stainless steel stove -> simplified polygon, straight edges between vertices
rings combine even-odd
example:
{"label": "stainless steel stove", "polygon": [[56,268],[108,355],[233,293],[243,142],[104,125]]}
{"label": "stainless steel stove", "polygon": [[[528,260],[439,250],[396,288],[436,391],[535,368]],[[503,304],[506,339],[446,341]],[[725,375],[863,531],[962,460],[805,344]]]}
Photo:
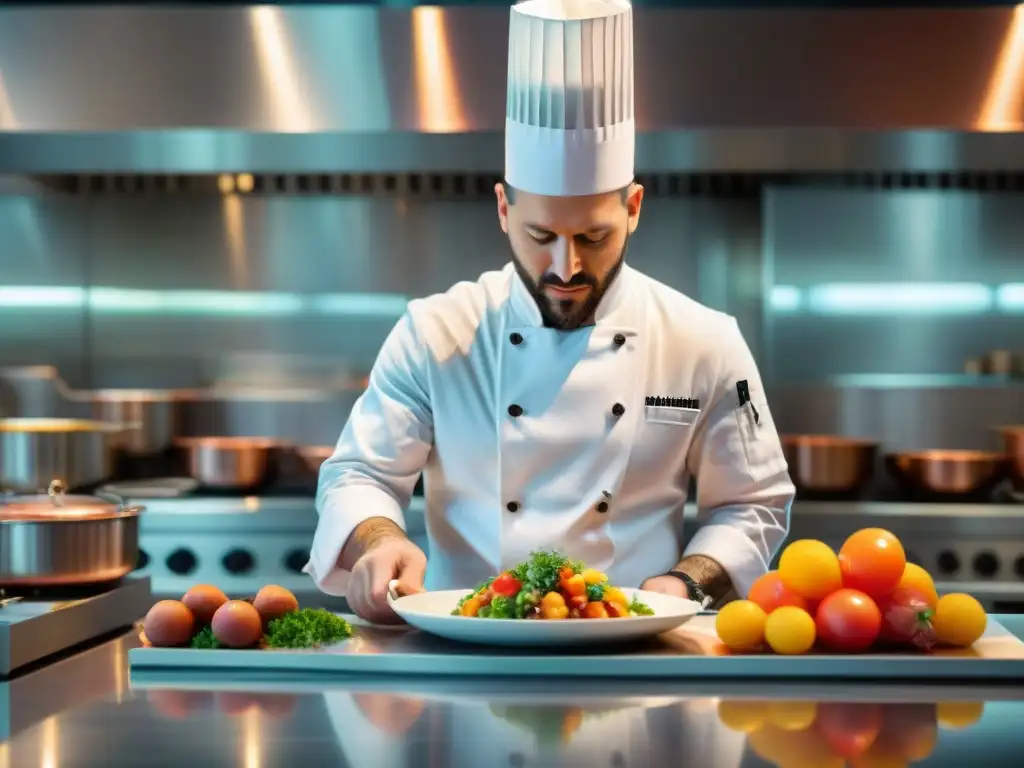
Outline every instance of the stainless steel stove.
{"label": "stainless steel stove", "polygon": [[[267,583],[279,584],[293,591],[304,604],[314,603],[330,605],[336,602],[319,593],[310,577],[301,572],[307,561],[317,522],[313,497],[248,497],[240,498],[188,496],[156,499],[132,498],[131,503],[145,506],[140,519],[141,568],[135,572],[151,576],[155,595],[177,598],[196,583],[213,583],[232,596],[250,596]],[[408,514],[410,535],[422,547],[426,547],[423,525],[423,498],[415,497]]]}
{"label": "stainless steel stove", "polygon": [[[313,498],[305,496],[270,498],[222,498],[193,496],[170,499],[131,499],[147,508],[141,516],[141,538],[145,567],[136,573],[152,576],[155,594],[177,597],[197,582],[215,583],[231,595],[248,596],[269,582],[290,588],[303,603],[337,604],[319,593],[310,578],[301,572],[306,562],[317,521]],[[793,504],[790,539],[818,538],[838,548],[849,534],[862,527],[884,527],[900,537],[914,559],[934,574],[942,591],[970,591],[989,606],[1008,612],[1024,612],[1024,504],[937,504],[833,501],[799,501]],[[424,498],[416,496],[406,517],[410,535],[425,551]],[[696,508],[691,504],[686,509],[687,538],[695,528]]]}
{"label": "stainless steel stove", "polygon": [[149,577],[134,575],[100,588],[61,588],[5,594],[5,602],[0,610],[0,676],[7,677],[23,667],[89,642],[120,629],[130,627],[146,613],[153,603]]}

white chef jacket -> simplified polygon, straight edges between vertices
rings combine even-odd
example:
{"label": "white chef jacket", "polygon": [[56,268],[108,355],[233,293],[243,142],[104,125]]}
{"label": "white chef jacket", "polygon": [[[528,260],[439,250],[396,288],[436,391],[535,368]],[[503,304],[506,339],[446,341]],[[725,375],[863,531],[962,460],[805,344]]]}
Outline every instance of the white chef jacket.
{"label": "white chef jacket", "polygon": [[[425,583],[427,590],[470,587],[542,549],[554,549],[606,572],[613,583],[633,587],[672,568],[685,555],[703,554],[722,564],[741,596],[766,568],[785,537],[794,490],[755,362],[733,317],[710,309],[625,265],[599,304],[594,325],[567,332],[544,327],[539,309],[512,264],[437,295],[413,301],[383,345],[364,393],[355,404],[331,458],[322,465],[317,496],[319,519],[307,570],[324,592],[343,595],[348,574],[337,566],[341,549],[356,526],[370,517],[384,517],[405,528],[404,513],[421,470],[424,474],[429,560]],[[700,529],[682,549],[683,510],[691,474],[697,478]],[[738,389],[745,386],[751,401],[743,403]]]}

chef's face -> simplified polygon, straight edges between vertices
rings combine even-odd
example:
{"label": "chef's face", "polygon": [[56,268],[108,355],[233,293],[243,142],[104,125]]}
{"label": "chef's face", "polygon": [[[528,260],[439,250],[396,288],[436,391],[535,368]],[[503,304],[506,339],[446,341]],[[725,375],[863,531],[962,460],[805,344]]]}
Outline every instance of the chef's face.
{"label": "chef's face", "polygon": [[644,189],[636,183],[623,190],[597,195],[573,197],[550,197],[512,190],[500,182],[496,187],[499,220],[503,231],[508,235],[517,271],[536,301],[547,326],[565,330],[573,330],[591,322],[600,300],[619,272],[625,256],[628,239],[637,227]]}

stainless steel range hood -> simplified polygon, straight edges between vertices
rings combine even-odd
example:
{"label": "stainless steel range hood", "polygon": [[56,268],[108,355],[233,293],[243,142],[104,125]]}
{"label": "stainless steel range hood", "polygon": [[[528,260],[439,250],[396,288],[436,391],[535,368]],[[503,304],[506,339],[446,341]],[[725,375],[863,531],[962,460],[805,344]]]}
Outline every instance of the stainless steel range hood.
{"label": "stainless steel range hood", "polygon": [[[245,8],[19,8],[0,12],[0,173],[136,172],[141,173],[498,171],[501,165],[508,9],[498,8],[262,7]],[[639,171],[705,171],[1010,170],[1024,169],[1024,13],[1021,9],[770,11],[635,9]]]}

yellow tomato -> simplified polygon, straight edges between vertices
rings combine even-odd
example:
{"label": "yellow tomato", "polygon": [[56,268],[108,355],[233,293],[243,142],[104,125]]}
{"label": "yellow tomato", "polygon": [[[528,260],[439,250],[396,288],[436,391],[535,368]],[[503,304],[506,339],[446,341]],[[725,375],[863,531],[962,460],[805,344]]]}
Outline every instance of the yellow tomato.
{"label": "yellow tomato", "polygon": [[786,606],[777,609],[768,617],[765,626],[765,638],[769,646],[778,654],[789,655],[804,654],[812,648],[816,638],[816,628],[814,620],[806,610],[790,606]]}
{"label": "yellow tomato", "polygon": [[718,717],[721,723],[731,730],[744,733],[753,733],[763,727],[767,719],[769,707],[765,702],[744,700],[721,699],[718,704],[717,711]]}
{"label": "yellow tomato", "polygon": [[821,600],[842,587],[842,574],[839,559],[835,552],[825,543],[815,540],[798,540],[787,546],[780,557],[778,573],[785,586],[805,598],[811,600]]}
{"label": "yellow tomato", "polygon": [[984,633],[987,623],[987,616],[981,604],[969,594],[953,593],[942,596],[937,602],[932,620],[937,639],[942,644],[960,647],[968,647],[978,640]]}
{"label": "yellow tomato", "polygon": [[475,597],[471,597],[464,602],[460,610],[462,616],[469,617],[473,617],[477,616],[480,606],[480,600]]}
{"label": "yellow tomato", "polygon": [[939,600],[934,581],[928,572],[919,565],[907,562],[903,574],[897,587],[918,591],[923,596],[929,598],[930,603],[933,607]]}
{"label": "yellow tomato", "polygon": [[786,731],[801,731],[807,729],[814,723],[817,713],[817,703],[812,701],[789,701],[779,700],[770,703],[768,709],[768,721],[779,728]]}
{"label": "yellow tomato", "polygon": [[984,711],[984,702],[979,702],[952,701],[950,702],[940,702],[937,706],[937,719],[940,726],[947,729],[962,729],[972,726],[980,720]]}
{"label": "yellow tomato", "polygon": [[568,617],[569,610],[562,595],[556,592],[549,592],[542,598],[541,605],[541,615],[543,619],[564,619]]}
{"label": "yellow tomato", "polygon": [[607,581],[607,576],[603,573],[594,569],[585,569],[581,574],[584,580],[587,585],[594,585],[604,583]]}
{"label": "yellow tomato", "polygon": [[720,640],[733,651],[755,651],[764,643],[767,615],[759,606],[751,601],[740,600],[729,603],[720,610],[716,619],[716,631]]}

